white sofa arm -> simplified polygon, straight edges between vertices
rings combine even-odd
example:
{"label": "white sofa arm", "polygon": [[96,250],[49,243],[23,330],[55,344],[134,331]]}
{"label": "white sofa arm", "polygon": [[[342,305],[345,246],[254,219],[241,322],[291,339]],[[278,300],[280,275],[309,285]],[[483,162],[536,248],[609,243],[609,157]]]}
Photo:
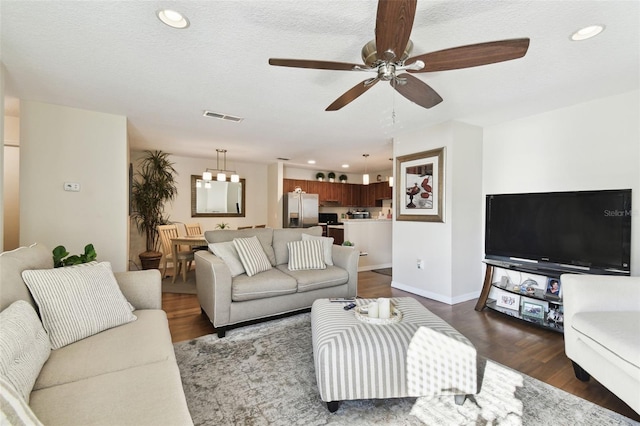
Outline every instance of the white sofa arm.
{"label": "white sofa arm", "polygon": [[137,309],[162,309],[162,287],[160,270],[153,270],[118,272],[114,273],[121,290],[127,300]]}
{"label": "white sofa arm", "polygon": [[359,251],[352,247],[346,246],[332,245],[332,258],[334,265],[344,269],[349,273],[348,290],[348,295],[357,296],[358,267],[359,257]]}
{"label": "white sofa arm", "polygon": [[231,289],[232,285],[232,279],[230,270],[223,260],[208,251],[201,250],[195,252],[196,274],[196,284],[198,299],[201,307],[215,327],[221,324],[228,324],[230,321],[230,310],[232,299]]}
{"label": "white sofa arm", "polygon": [[594,275],[562,274],[561,281],[565,318],[578,312],[625,311],[640,311],[640,277]]}

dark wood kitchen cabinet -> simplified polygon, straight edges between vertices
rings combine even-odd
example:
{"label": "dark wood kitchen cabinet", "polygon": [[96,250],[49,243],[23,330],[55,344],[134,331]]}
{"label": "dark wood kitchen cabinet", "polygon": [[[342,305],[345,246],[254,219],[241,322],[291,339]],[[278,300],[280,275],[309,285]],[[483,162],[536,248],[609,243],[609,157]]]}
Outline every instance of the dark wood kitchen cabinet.
{"label": "dark wood kitchen cabinet", "polygon": [[377,182],[367,185],[333,182],[303,180],[293,179],[283,179],[283,188],[284,192],[292,192],[296,186],[300,188],[307,193],[319,195],[319,206],[363,207],[380,207],[382,204],[382,200],[392,199],[392,192],[393,188],[389,187],[388,182]]}

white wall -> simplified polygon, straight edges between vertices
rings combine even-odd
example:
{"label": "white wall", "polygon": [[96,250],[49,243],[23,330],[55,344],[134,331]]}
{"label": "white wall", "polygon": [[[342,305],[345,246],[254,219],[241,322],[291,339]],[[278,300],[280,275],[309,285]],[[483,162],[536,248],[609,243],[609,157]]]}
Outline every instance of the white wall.
{"label": "white wall", "polygon": [[[482,282],[480,276],[482,269],[482,218],[481,214],[482,200],[481,192],[482,188],[482,128],[455,122],[448,122],[421,131],[399,135],[394,144],[394,158],[445,146],[445,184],[444,223],[404,221],[394,220],[393,235],[393,287],[451,304],[460,302],[478,297]],[[425,269],[417,269],[417,259],[424,259]]]}
{"label": "white wall", "polygon": [[483,194],[529,192],[617,189],[631,188],[633,200],[632,213],[632,251],[631,255],[632,275],[640,275],[640,92],[634,91],[517,120],[486,128],[484,133],[483,172]]}
{"label": "white wall", "polygon": [[[0,100],[2,101],[0,105],[0,135],[4,135],[4,113],[5,115],[4,106],[4,65],[0,60]],[[4,149],[0,151],[0,164],[3,168],[0,174],[0,198],[4,204]],[[4,207],[0,211],[0,252],[4,251]]]}
{"label": "white wall", "polygon": [[[22,100],[20,123],[20,244],[25,246],[37,241],[52,249],[58,245],[64,245],[71,254],[81,253],[88,242],[94,244],[99,260],[110,261],[115,271],[127,270],[128,246],[128,168],[128,151],[126,127],[126,117]],[[78,182],[81,186],[81,192],[67,192],[63,190],[63,182]]]}
{"label": "white wall", "polygon": [[2,197],[3,203],[4,225],[3,227],[4,235],[3,241],[4,245],[4,250],[12,250],[19,247],[19,228],[20,224],[19,215],[19,141],[19,117],[4,116],[4,146],[3,193]]}

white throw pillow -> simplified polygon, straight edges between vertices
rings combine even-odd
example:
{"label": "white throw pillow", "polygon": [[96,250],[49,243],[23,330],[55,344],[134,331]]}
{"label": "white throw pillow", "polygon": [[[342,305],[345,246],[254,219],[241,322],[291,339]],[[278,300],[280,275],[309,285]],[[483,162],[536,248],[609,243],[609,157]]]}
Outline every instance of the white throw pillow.
{"label": "white throw pillow", "polygon": [[24,400],[28,402],[31,391],[43,365],[49,357],[51,349],[49,338],[33,306],[24,300],[17,300],[0,313],[0,375],[19,392]]}
{"label": "white throw pillow", "polygon": [[271,264],[260,243],[257,237],[253,236],[254,237],[242,238],[235,238],[233,241],[235,247],[238,253],[243,266],[248,276],[252,276],[260,272],[272,269]]}
{"label": "white throw pillow", "polygon": [[292,241],[287,244],[289,252],[289,260],[288,269],[292,271],[303,270],[326,269],[326,265],[324,257],[324,253],[323,242],[319,240],[302,240],[298,241]]}
{"label": "white throw pillow", "polygon": [[334,241],[334,237],[327,237],[315,236],[302,233],[302,241],[311,240],[319,240],[323,242],[324,260],[327,265],[334,265],[332,258],[332,248]]}
{"label": "white throw pillow", "polygon": [[27,403],[13,387],[10,383],[5,380],[4,378],[0,377],[0,425],[25,426],[43,426],[42,424],[29,407]]}
{"label": "white throw pillow", "polygon": [[110,328],[134,321],[138,318],[132,314],[131,306],[122,293],[119,287],[108,262],[102,262],[97,264],[75,267],[66,267],[44,270],[24,270],[22,276],[39,308],[43,324],[48,333],[53,349],[57,349]]}
{"label": "white throw pillow", "polygon": [[233,277],[243,274],[245,270],[243,266],[238,253],[233,242],[229,241],[230,242],[212,243],[209,244],[209,248],[213,254],[222,259],[229,268],[232,276]]}

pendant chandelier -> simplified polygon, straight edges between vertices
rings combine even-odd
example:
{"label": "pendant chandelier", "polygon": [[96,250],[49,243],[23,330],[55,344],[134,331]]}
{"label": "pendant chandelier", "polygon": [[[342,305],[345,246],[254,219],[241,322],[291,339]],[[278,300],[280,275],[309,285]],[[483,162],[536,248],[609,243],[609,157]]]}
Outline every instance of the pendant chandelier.
{"label": "pendant chandelier", "polygon": [[[227,173],[231,173],[230,180],[232,182],[239,182],[240,178],[236,171],[226,170],[226,157],[227,149],[216,149],[217,157],[217,169],[209,169],[208,167],[202,175],[202,179],[207,183],[213,180],[213,173],[216,172],[216,181],[227,181]],[[223,169],[220,168],[220,156],[221,152],[223,155]]]}
{"label": "pendant chandelier", "polygon": [[369,175],[367,172],[367,159],[369,156],[369,154],[363,154],[363,157],[365,157],[365,172],[363,175],[363,185],[369,185]]}

